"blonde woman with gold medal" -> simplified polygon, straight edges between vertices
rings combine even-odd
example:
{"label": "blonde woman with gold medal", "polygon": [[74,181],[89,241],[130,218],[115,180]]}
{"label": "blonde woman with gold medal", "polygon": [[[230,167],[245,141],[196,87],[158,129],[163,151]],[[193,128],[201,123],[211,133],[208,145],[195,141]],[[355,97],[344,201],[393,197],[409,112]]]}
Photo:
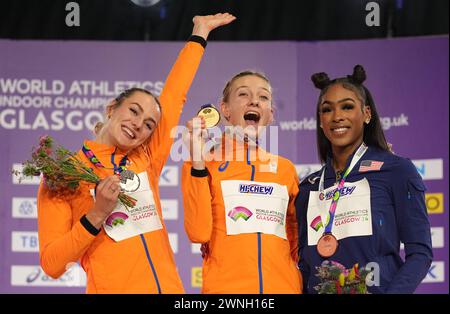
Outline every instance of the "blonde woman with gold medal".
{"label": "blonde woman with gold medal", "polygon": [[294,203],[298,190],[298,180],[294,165],[287,159],[271,154],[257,144],[261,133],[273,120],[272,86],[266,76],[259,72],[245,71],[235,75],[225,86],[220,107],[226,130],[216,145],[203,155],[197,148],[202,147],[209,149],[209,144],[205,143],[206,129],[218,123],[220,116],[218,111],[212,106],[204,106],[197,115],[201,117],[188,122],[191,161],[184,163],[182,173],[182,185],[185,229],[189,238],[193,243],[202,243],[203,271],[202,293],[234,293],[245,294],[302,293],[301,275],[297,267],[298,255],[297,223]]}

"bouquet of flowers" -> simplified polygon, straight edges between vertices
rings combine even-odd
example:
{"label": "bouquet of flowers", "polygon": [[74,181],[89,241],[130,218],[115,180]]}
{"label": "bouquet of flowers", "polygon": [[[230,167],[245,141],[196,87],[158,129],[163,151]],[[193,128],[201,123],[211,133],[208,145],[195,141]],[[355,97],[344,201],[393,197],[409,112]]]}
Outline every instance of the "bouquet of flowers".
{"label": "bouquet of flowers", "polygon": [[[43,175],[45,185],[53,194],[61,196],[70,195],[79,188],[80,182],[95,183],[99,183],[100,179],[91,168],[87,167],[74,153],[61,146],[54,148],[54,140],[49,136],[42,136],[39,141],[39,146],[33,149],[31,160],[24,161],[22,173],[14,169],[13,172],[16,176],[19,176],[19,183],[24,177],[37,176]],[[126,209],[136,206],[136,200],[121,191],[117,199],[124,205]]]}
{"label": "bouquet of flowers", "polygon": [[368,294],[366,283],[366,277],[369,272],[365,268],[360,269],[357,263],[350,269],[346,269],[343,265],[337,262],[325,260],[320,266],[316,268],[318,272],[316,276],[320,278],[321,282],[314,288],[320,294]]}

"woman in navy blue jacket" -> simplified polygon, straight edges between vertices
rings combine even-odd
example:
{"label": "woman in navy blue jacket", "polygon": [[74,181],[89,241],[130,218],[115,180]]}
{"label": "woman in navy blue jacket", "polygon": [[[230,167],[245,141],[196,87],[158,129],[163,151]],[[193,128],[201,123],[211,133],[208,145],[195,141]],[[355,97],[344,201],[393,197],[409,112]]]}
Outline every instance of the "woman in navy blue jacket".
{"label": "woman in navy blue jacket", "polygon": [[[369,293],[413,293],[427,273],[432,260],[432,252],[430,228],[424,197],[425,186],[413,163],[408,159],[397,156],[391,152],[385,139],[373,99],[368,89],[363,85],[366,75],[362,66],[356,65],[352,75],[332,80],[324,73],[313,74],[312,79],[315,86],[321,90],[317,106],[317,140],[320,159],[324,165],[321,170],[308,176],[300,185],[300,192],[296,201],[297,215],[299,221],[300,259],[299,267],[303,275],[304,291],[308,293],[316,293],[315,287],[319,282],[316,267],[321,265],[324,260],[336,261],[350,269],[356,262],[362,267],[368,265],[373,272],[368,288]],[[400,242],[404,243],[405,253],[405,261],[400,256]]]}

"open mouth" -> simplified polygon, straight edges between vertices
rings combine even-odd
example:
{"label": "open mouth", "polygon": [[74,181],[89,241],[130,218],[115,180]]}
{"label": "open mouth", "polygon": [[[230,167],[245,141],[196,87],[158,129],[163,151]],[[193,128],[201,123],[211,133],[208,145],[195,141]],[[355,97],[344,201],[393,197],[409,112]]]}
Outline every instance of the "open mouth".
{"label": "open mouth", "polygon": [[122,131],[123,131],[125,135],[131,139],[135,139],[136,137],[136,136],[133,131],[128,128],[124,126],[122,126]]}
{"label": "open mouth", "polygon": [[253,111],[249,111],[244,114],[244,119],[247,125],[251,125],[256,126],[260,120],[260,114],[257,112]]}

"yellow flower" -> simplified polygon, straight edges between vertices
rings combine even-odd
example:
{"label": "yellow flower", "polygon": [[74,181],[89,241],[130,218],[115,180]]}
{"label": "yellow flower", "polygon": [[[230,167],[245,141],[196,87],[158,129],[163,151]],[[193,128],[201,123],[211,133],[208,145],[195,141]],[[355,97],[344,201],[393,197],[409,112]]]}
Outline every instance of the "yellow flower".
{"label": "yellow flower", "polygon": [[339,282],[340,286],[344,286],[345,282],[345,277],[343,273],[342,272],[339,276]]}
{"label": "yellow flower", "polygon": [[349,281],[353,281],[355,278],[356,273],[355,272],[355,268],[353,267],[350,272],[348,276],[348,279]]}

